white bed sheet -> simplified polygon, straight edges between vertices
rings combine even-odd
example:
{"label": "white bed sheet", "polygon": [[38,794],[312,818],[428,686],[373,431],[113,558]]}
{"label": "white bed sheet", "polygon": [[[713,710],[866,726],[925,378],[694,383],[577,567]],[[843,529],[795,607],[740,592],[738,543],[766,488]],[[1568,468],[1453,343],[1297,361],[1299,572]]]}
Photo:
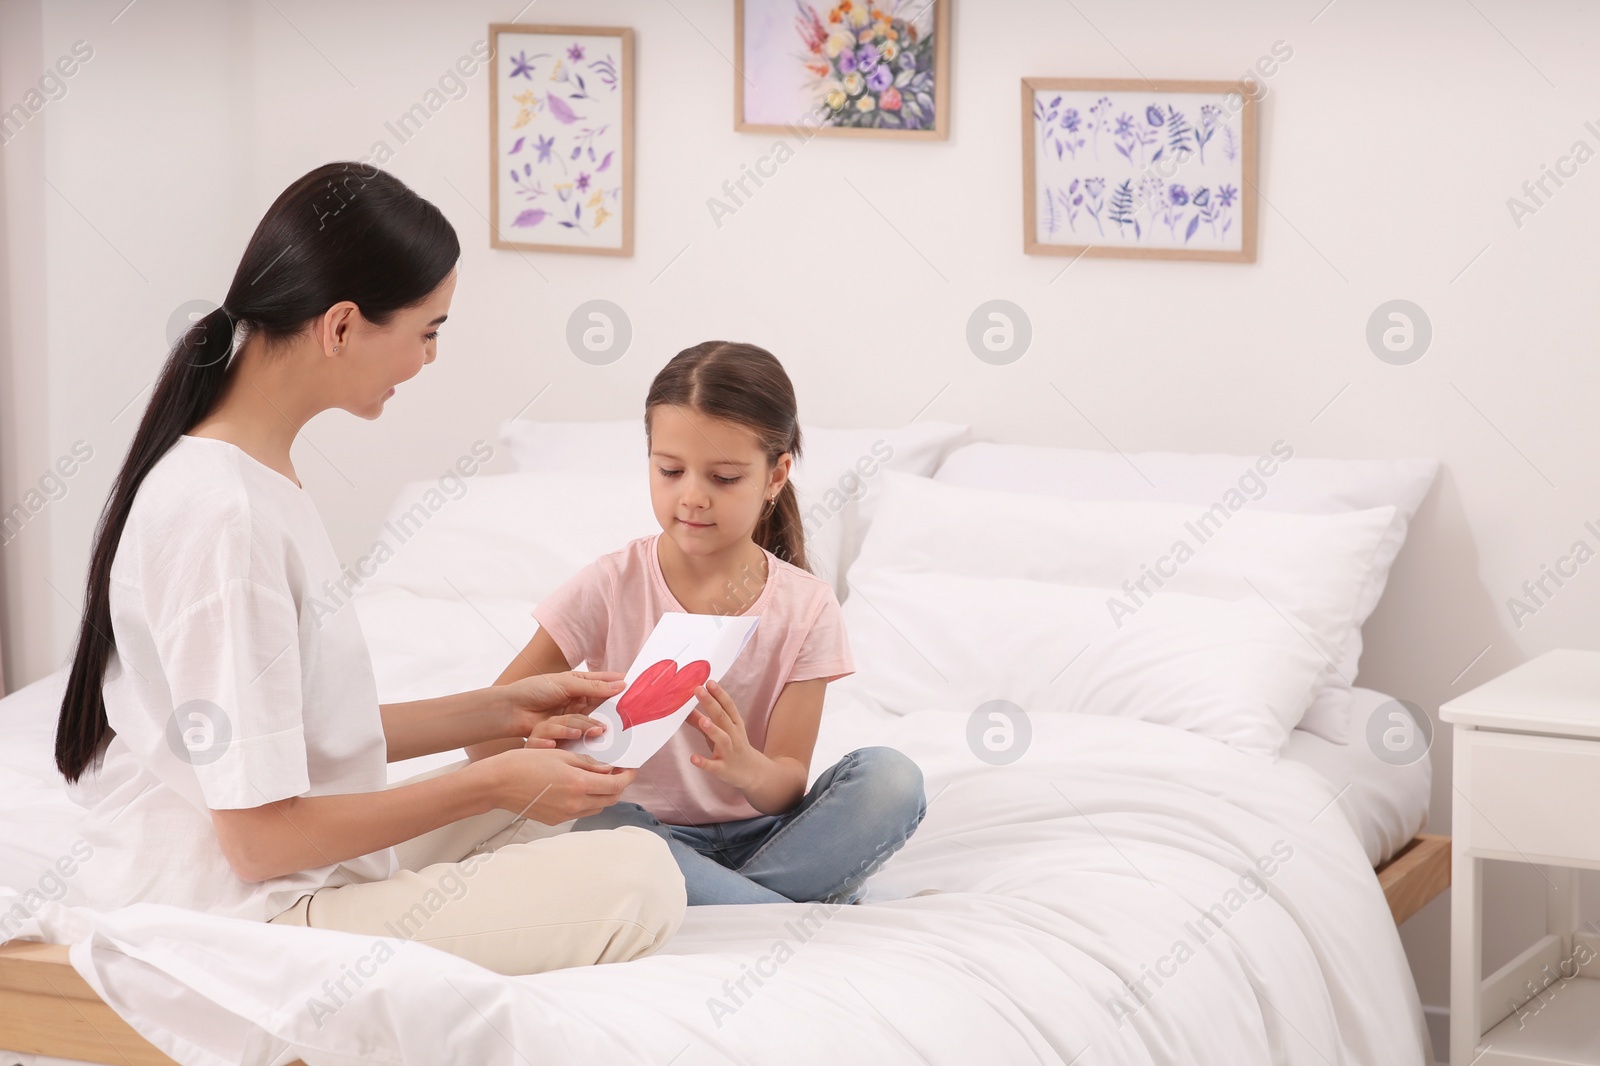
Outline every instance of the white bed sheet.
{"label": "white bed sheet", "polygon": [[[6,782],[6,824],[0,828],[0,884],[32,885],[71,842],[78,813],[57,784],[35,771],[49,763],[56,711],[66,679],[64,669],[0,701],[0,726],[9,740],[0,756],[0,771]],[[1428,758],[1400,767],[1381,761],[1359,738],[1341,746],[1303,730],[1294,730],[1280,758],[1312,768],[1334,787],[1338,803],[1373,866],[1380,865],[1426,827],[1432,775]],[[385,700],[417,698],[424,693],[457,691],[492,682],[488,662],[455,656],[452,666],[415,653],[394,655],[383,683]],[[493,640],[500,632],[530,630],[525,605],[511,601],[489,605],[481,602],[456,612],[446,603],[416,604],[439,617],[449,617],[457,633]],[[377,614],[363,619],[368,628],[389,627],[391,640],[407,628],[420,637],[425,631],[415,613],[409,617],[390,600],[381,613],[389,622],[379,622]],[[394,782],[460,758],[459,751],[392,763],[390,777]],[[1380,692],[1357,687],[1351,716],[1356,724],[1392,698]],[[832,704],[812,767],[819,773],[848,748],[828,756],[831,727],[844,709]],[[894,718],[864,703],[851,706],[850,713],[888,723]]]}
{"label": "white bed sheet", "polygon": [[[300,1055],[309,1063],[435,1061],[446,1044],[454,1061],[515,1062],[537,1047],[540,1062],[671,1061],[679,1063],[858,1061],[1156,1063],[1226,1059],[1234,1063],[1426,1063],[1429,1050],[1419,1002],[1396,931],[1356,831],[1331,812],[1338,789],[1303,761],[1257,759],[1205,738],[1142,722],[1074,715],[1036,716],[1029,756],[1008,767],[985,767],[966,749],[966,716],[931,712],[889,717],[852,702],[848,686],[838,686],[813,761],[818,770],[856,745],[893,743],[924,766],[931,803],[922,829],[872,881],[865,906],[816,911],[803,905],[692,909],[680,934],[657,956],[632,964],[508,979],[415,944],[394,944],[394,955],[331,1015],[309,1009],[328,979],[375,950],[371,938],[221,919],[150,905],[101,914],[82,909],[69,880],[63,900],[36,908],[37,934],[74,945],[73,964],[156,1046],[184,1063],[266,1063]],[[524,604],[417,602],[389,592],[360,604],[386,701],[487,684],[533,630]],[[74,809],[50,780],[48,755],[60,674],[0,701],[1,789],[0,884],[28,890],[73,838]],[[1239,879],[1275,847],[1291,851],[1257,892]],[[1241,899],[1205,939],[1194,925],[1201,911]],[[400,777],[448,755],[395,766]],[[1148,1002],[1125,986],[1143,980]]]}
{"label": "white bed sheet", "polygon": [[1393,697],[1372,689],[1353,687],[1349,712],[1348,744],[1335,744],[1314,733],[1295,728],[1279,758],[1309,766],[1335,787],[1339,808],[1350,823],[1375,868],[1395,854],[1426,827],[1431,799],[1432,775],[1431,753],[1403,766],[1381,760],[1365,738],[1368,718],[1393,701]]}

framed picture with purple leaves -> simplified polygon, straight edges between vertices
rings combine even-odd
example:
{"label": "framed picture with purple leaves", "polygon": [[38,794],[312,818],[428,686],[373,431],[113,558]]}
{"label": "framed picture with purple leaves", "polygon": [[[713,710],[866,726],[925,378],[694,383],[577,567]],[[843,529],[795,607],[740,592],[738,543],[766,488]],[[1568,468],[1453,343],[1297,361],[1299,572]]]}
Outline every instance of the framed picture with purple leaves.
{"label": "framed picture with purple leaves", "polygon": [[495,248],[631,256],[633,241],[633,34],[631,29],[581,26],[494,24],[490,26],[494,73],[490,99],[490,243]]}
{"label": "framed picture with purple leaves", "polygon": [[813,134],[939,140],[948,139],[949,91],[949,0],[735,0],[735,129],[747,132],[793,133],[798,126]]}
{"label": "framed picture with purple leaves", "polygon": [[1256,245],[1256,107],[1250,87],[1238,82],[1026,78],[1022,80],[1024,247],[1027,254],[1161,258],[1254,262]]}

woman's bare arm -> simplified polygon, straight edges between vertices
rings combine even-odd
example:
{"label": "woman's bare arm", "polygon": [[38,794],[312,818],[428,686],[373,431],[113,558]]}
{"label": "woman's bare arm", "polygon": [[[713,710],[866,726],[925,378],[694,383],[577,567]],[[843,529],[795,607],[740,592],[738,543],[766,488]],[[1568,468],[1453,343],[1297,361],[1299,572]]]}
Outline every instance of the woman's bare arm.
{"label": "woman's bare arm", "polygon": [[339,862],[386,848],[460,819],[498,809],[520,812],[549,825],[596,813],[611,805],[637,774],[632,770],[615,770],[588,757],[552,748],[528,747],[487,758],[447,774],[377,792],[290,798],[250,809],[211,810],[213,825],[223,852],[235,874],[250,883]]}
{"label": "woman's bare arm", "polygon": [[502,687],[496,686],[436,698],[382,705],[380,709],[387,746],[387,759],[390,763],[508,737],[513,732],[514,718],[513,708]]}

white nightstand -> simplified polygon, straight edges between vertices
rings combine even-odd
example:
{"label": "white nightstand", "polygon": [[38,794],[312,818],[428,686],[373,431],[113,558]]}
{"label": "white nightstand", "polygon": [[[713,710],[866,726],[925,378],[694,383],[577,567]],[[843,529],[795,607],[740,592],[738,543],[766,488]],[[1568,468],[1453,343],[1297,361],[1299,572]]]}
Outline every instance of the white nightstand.
{"label": "white nightstand", "polygon": [[[1546,653],[1441,706],[1440,717],[1454,726],[1454,760],[1450,1050],[1451,1066],[1541,1066],[1600,1063],[1600,925],[1578,928],[1577,870],[1600,869],[1600,652],[1563,650]],[[1487,979],[1481,977],[1482,861],[1485,857],[1537,864],[1546,882],[1546,935]]]}

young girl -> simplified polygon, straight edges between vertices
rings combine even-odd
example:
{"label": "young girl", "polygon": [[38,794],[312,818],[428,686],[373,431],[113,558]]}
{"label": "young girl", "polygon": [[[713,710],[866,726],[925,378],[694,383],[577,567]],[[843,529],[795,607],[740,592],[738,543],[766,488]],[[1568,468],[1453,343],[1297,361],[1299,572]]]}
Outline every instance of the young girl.
{"label": "young girl", "polygon": [[[926,807],[920,769],[896,749],[874,747],[852,751],[805,789],[827,682],[854,672],[840,612],[830,586],[806,569],[802,522],[789,473],[802,448],[793,385],[775,356],[753,345],[712,341],[682,351],[659,372],[648,393],[645,412],[653,509],[663,531],[597,559],[535,608],[539,629],[498,683],[538,673],[563,671],[585,659],[593,670],[626,670],[664,611],[760,616],[754,635],[723,679],[695,689],[698,703],[681,729],[645,765],[614,807],[575,822],[574,831],[640,826],[666,839],[685,875],[689,905],[802,901],[856,902],[867,877],[901,846],[920,822]],[[600,723],[574,714],[566,723],[574,737]]]}

